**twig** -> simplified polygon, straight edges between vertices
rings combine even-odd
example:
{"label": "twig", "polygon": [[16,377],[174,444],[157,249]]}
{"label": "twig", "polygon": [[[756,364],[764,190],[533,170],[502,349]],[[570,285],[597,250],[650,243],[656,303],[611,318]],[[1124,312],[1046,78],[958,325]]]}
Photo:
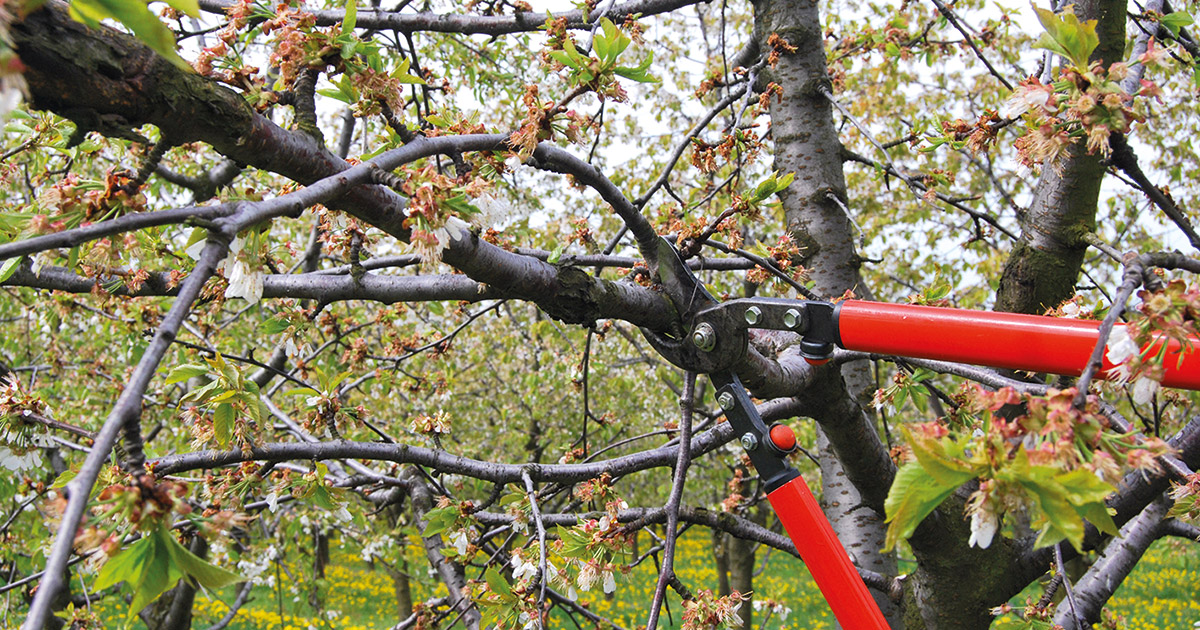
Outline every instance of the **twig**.
{"label": "twig", "polygon": [[818,295],[792,279],[786,272],[777,266],[774,262],[742,249],[736,249],[710,239],[705,244],[725,253],[737,255],[753,262],[786,283],[807,299],[814,300],[821,299]]}
{"label": "twig", "polygon": [[667,519],[666,531],[664,532],[665,544],[662,566],[651,604],[650,614],[646,626],[647,630],[656,630],[660,612],[668,585],[675,575],[673,569],[680,505],[687,472],[691,459],[691,437],[696,374],[689,371],[686,375],[682,394],[679,399],[680,411],[680,437],[673,485],[665,508]]}
{"label": "twig", "polygon": [[1134,290],[1141,285],[1146,268],[1144,257],[1137,257],[1128,263],[1125,270],[1122,283],[1115,295],[1109,311],[1100,325],[1097,341],[1085,370],[1077,382],[1078,391],[1074,403],[1077,408],[1081,408],[1085,405],[1090,384],[1096,373],[1103,365],[1103,355],[1113,328],[1124,312],[1128,301]]}
{"label": "twig", "polygon": [[240,609],[248,599],[254,584],[253,580],[246,580],[240,589],[232,605],[229,606],[229,611],[219,620],[204,630],[223,630],[231,623],[238,613]]}
{"label": "twig", "polygon": [[974,42],[972,37],[965,27],[961,24],[952,10],[940,0],[931,0],[940,12],[962,35],[969,46],[986,67],[990,73],[995,77],[1010,91],[1014,89],[1011,83],[994,68]]}
{"label": "twig", "polygon": [[530,502],[532,514],[536,527],[539,545],[539,567],[538,580],[540,584],[539,603],[539,608],[543,605],[546,597],[547,582],[546,575],[547,564],[546,547],[546,533],[538,504],[536,489],[527,471],[522,471],[522,478]]}
{"label": "twig", "polygon": [[[907,176],[901,173],[890,163],[882,165],[871,159],[848,150],[843,152],[847,160],[857,162],[869,166],[883,168],[886,174],[899,178],[912,190],[927,191],[928,187],[922,182],[916,178]],[[987,223],[1013,240],[1017,240],[1019,236],[999,223],[997,219],[989,214],[975,210],[964,205],[959,201],[937,191],[935,195],[938,200],[966,213],[973,218]]]}
{"label": "twig", "polygon": [[1080,616],[1077,609],[1078,607],[1069,576],[1066,575],[1063,561],[1062,548],[1062,544],[1060,541],[1055,547],[1056,567],[1058,572],[1063,576],[1062,583],[1066,593],[1066,598],[1069,604],[1073,619],[1080,629],[1089,627],[1085,620]]}
{"label": "twig", "polygon": [[1187,237],[1193,248],[1200,249],[1200,236],[1177,204],[1157,186],[1153,184],[1141,169],[1136,156],[1126,140],[1124,134],[1113,133],[1110,137],[1110,145],[1112,149],[1112,163],[1137,183],[1143,192],[1158,207],[1166,214]]}
{"label": "twig", "polygon": [[1093,232],[1089,232],[1084,235],[1084,240],[1089,244],[1096,248],[1102,253],[1118,263],[1123,262],[1123,257],[1119,251],[1110,245]]}

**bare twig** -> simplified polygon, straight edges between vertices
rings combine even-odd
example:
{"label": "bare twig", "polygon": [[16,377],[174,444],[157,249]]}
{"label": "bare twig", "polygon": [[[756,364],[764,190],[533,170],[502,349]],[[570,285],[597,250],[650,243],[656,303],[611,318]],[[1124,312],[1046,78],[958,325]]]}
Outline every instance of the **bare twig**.
{"label": "bare twig", "polygon": [[539,565],[538,580],[540,584],[539,605],[543,605],[546,597],[547,582],[546,531],[541,518],[541,514],[538,502],[536,489],[527,471],[522,471],[522,478],[531,507],[532,516],[536,527],[539,546]]}
{"label": "bare twig", "polygon": [[1001,74],[992,65],[983,54],[976,44],[973,38],[966,28],[962,25],[953,11],[945,4],[940,0],[931,0],[940,12],[962,35],[965,41],[975,54],[978,59],[985,65],[989,72],[995,77],[1010,91],[1014,89],[1011,83]]}
{"label": "bare twig", "polygon": [[646,626],[647,630],[656,630],[659,615],[668,585],[675,575],[673,570],[680,504],[687,472],[691,459],[691,437],[696,374],[689,371],[685,377],[683,392],[679,399],[680,409],[680,437],[673,484],[665,509],[667,518],[667,525],[664,533],[665,545],[662,564],[651,604],[649,616]]}

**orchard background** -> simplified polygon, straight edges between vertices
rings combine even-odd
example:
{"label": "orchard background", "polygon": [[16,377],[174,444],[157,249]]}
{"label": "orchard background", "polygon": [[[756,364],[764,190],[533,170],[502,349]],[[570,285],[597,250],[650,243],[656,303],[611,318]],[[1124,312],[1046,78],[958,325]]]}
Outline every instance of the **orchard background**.
{"label": "orchard background", "polygon": [[[1160,387],[1166,356],[1141,349],[1157,334],[1192,345],[1200,299],[1192,205],[1197,185],[1195,93],[1200,80],[1190,6],[1101,0],[1007,9],[969,0],[891,3],[647,0],[544,7],[514,1],[293,4],[238,0],[13,2],[0,15],[0,104],[7,118],[0,172],[0,466],[0,586],[5,623],[32,629],[141,623],[155,629],[220,626],[276,597],[276,625],[289,616],[351,626],[328,586],[354,566],[390,583],[384,628],[767,627],[781,622],[817,626],[806,595],[777,589],[782,557],[794,554],[703,375],[679,370],[657,354],[641,334],[681,335],[679,312],[662,285],[655,242],[667,237],[714,295],[876,300],[1106,320],[1099,350],[1119,368],[1104,382],[841,351],[824,367],[804,362],[794,334],[755,330],[738,373],[768,420],[790,421],[804,447],[794,457],[893,628],[1079,627],[1170,623],[1152,604],[1128,608],[1114,592],[1157,540],[1178,550],[1169,566],[1186,582],[1200,529],[1200,427],[1191,393]],[[640,617],[599,614],[596,601],[636,601]]]}

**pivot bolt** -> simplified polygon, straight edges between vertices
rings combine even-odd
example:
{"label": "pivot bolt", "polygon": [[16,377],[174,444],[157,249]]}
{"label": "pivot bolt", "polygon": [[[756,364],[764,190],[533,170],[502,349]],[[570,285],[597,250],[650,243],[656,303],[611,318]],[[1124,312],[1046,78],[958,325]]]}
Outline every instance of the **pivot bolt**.
{"label": "pivot bolt", "polygon": [[717,401],[722,410],[729,411],[733,409],[735,401],[734,396],[728,392],[723,392],[717,396]]}
{"label": "pivot bolt", "polygon": [[692,333],[692,341],[699,349],[705,352],[710,352],[715,348],[717,341],[716,332],[710,324],[706,323],[700,323]]}
{"label": "pivot bolt", "polygon": [[746,451],[754,451],[758,446],[759,442],[758,438],[755,434],[747,432],[741,436],[740,441],[741,444]]}
{"label": "pivot bolt", "polygon": [[760,309],[756,306],[750,306],[745,313],[745,320],[748,324],[753,325],[757,324],[760,321],[762,313]]}
{"label": "pivot bolt", "polygon": [[788,309],[785,313],[783,319],[785,326],[790,329],[795,329],[801,324],[801,313],[796,309]]}

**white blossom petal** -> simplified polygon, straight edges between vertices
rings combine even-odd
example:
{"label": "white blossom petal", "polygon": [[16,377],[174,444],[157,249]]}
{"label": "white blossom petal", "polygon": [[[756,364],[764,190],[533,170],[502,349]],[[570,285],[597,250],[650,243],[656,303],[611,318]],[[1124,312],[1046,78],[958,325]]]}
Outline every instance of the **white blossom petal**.
{"label": "white blossom petal", "polygon": [[1140,350],[1136,343],[1132,338],[1125,326],[1115,326],[1111,333],[1106,348],[1106,357],[1113,365],[1119,365],[1139,354]]}
{"label": "white blossom petal", "polygon": [[971,534],[968,542],[969,546],[985,549],[989,547],[992,542],[999,525],[998,519],[995,514],[980,509],[973,513],[971,519]]}
{"label": "white blossom petal", "polygon": [[1140,377],[1134,382],[1132,390],[1132,397],[1135,403],[1139,405],[1144,405],[1151,402],[1160,387],[1160,383],[1152,378]]}

